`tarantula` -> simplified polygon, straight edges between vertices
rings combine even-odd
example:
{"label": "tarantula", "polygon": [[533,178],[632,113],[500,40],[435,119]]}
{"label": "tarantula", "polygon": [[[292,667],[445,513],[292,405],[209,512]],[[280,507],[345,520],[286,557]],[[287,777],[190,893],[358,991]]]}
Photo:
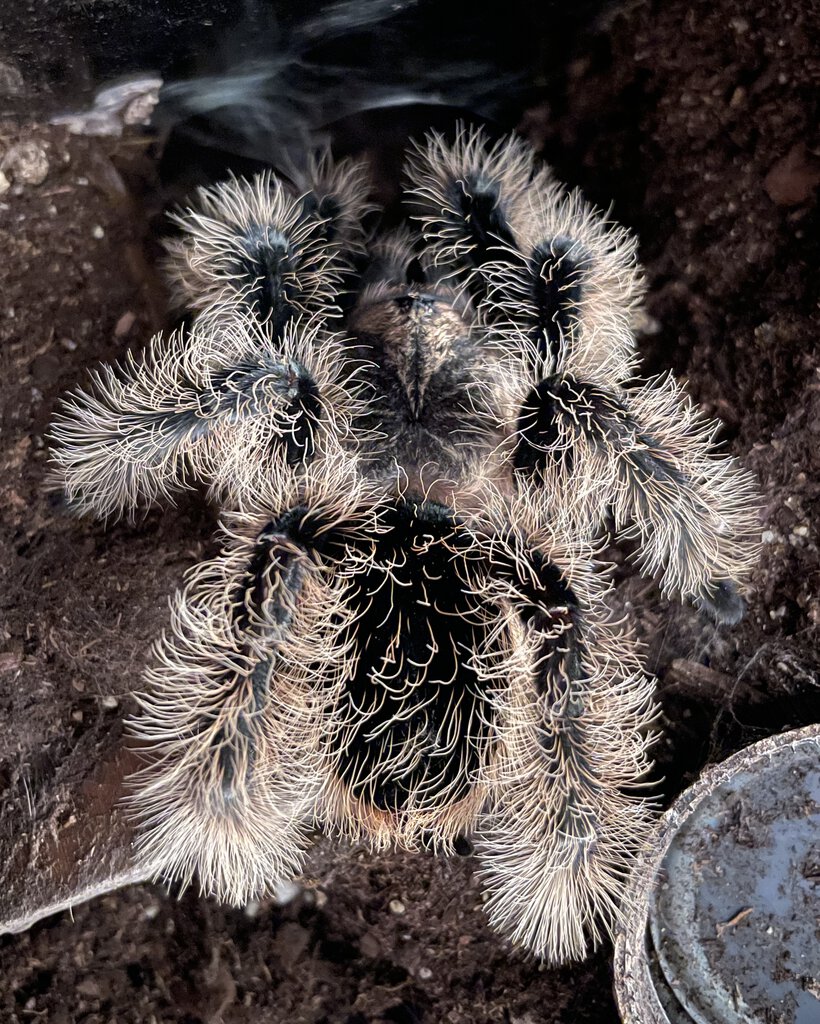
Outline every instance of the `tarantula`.
{"label": "tarantula", "polygon": [[671,376],[637,383],[634,333],[644,291],[633,238],[557,181],[515,137],[491,145],[480,131],[461,130],[453,144],[434,134],[407,159],[409,221],[399,230],[366,233],[362,223],[375,218],[363,163],[318,158],[291,181],[266,173],[201,189],[195,206],[174,215],[178,235],[167,243],[167,267],[177,305],[189,313],[188,325],[118,365],[104,366],[68,398],[52,426],[53,460],[71,506],[113,518],[202,482],[222,511],[222,554],[194,568],[172,602],[170,633],[159,641],[132,729],[151,749],[150,762],[133,782],[140,849],[158,871],[239,905],[298,871],[313,826],[373,845],[450,851],[464,833],[473,839],[491,921],[517,944],[552,962],[580,956],[614,924],[631,857],[652,824],[652,806],[645,794],[653,690],[628,629],[607,610],[608,568],[597,555],[610,525],[635,541],[640,569],[658,578],[663,592],[692,600],[720,622],[735,623],[744,609],[737,587],[755,558],[756,514],[751,479],[732,459],[714,453],[714,433]]}

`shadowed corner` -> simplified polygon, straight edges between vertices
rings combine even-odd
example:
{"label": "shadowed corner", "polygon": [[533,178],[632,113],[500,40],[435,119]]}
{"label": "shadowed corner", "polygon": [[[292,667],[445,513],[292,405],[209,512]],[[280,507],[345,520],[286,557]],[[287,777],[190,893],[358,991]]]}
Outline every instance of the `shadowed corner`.
{"label": "shadowed corner", "polygon": [[[20,822],[21,804],[12,800],[6,800],[0,822],[0,934],[22,932],[44,918],[121,887],[150,880],[154,873],[149,862],[139,863],[132,842],[132,825],[122,801],[126,792],[126,780],[140,765],[140,751],[113,744],[105,758],[67,792],[68,784],[61,778],[52,779],[51,793],[39,793],[28,819]],[[77,773],[83,770],[82,764],[73,766]]]}

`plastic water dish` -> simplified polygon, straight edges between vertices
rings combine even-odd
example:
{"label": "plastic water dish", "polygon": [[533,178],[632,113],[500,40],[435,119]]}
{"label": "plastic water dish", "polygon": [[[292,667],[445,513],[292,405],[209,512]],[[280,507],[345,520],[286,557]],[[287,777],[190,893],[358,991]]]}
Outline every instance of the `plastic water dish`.
{"label": "plastic water dish", "polygon": [[820,1024],[820,724],[763,740],[707,771],[664,815],[654,844],[637,866],[630,883],[630,911],[617,937],[615,954],[616,996],[625,1024]]}

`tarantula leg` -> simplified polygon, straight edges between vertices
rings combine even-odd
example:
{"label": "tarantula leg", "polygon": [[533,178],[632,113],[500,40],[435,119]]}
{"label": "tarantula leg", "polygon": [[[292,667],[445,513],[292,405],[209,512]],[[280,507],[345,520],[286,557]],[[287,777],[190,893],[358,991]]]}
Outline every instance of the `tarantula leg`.
{"label": "tarantula leg", "polygon": [[414,265],[417,269],[416,283],[424,279],[424,274],[418,263],[413,234],[406,228],[398,228],[375,237],[367,248],[367,260],[360,278],[360,293],[365,296],[375,291],[382,291],[387,288],[406,287],[410,286]]}
{"label": "tarantula leg", "polygon": [[364,217],[377,208],[369,200],[371,185],[369,170],[365,160],[346,159],[334,162],[328,150],[322,154],[309,157],[306,170],[292,174],[294,184],[300,193],[303,216],[319,225],[324,242],[336,251],[348,255],[363,254],[365,247]]}
{"label": "tarantula leg", "polygon": [[[231,557],[203,565],[172,606],[172,638],[163,640],[157,650],[159,665],[146,675],[151,690],[140,698],[142,711],[133,728],[139,737],[150,742],[155,760],[133,779],[140,786],[132,801],[142,825],[140,852],[166,875],[188,884],[196,870],[203,891],[239,905],[298,868],[300,847],[300,816],[304,814],[315,784],[305,750],[278,751],[275,744],[284,740],[280,723],[266,711],[275,685],[298,693],[299,681],[281,680],[282,668],[288,669],[287,634],[306,584],[306,552],[272,521],[239,560]],[[219,619],[220,605],[227,613],[225,626]],[[291,787],[297,780],[303,793]]]}
{"label": "tarantula leg", "polygon": [[637,557],[643,572],[658,577],[664,593],[678,593],[708,611],[717,621],[732,624],[740,620],[745,606],[735,587],[754,563],[757,545],[757,510],[752,478],[732,458],[716,454],[714,441],[717,425],[703,420],[695,406],[671,377],[625,391],[579,380],[567,374],[546,378],[529,390],[521,405],[513,460],[520,476],[546,500],[550,494],[571,495],[568,517],[584,530],[600,518],[600,507],[613,506],[616,529],[638,541]]}
{"label": "tarantula leg", "polygon": [[299,869],[305,830],[323,781],[323,744],[332,730],[332,717],[346,655],[344,632],[348,614],[323,557],[372,526],[373,507],[349,462],[312,469],[299,484],[282,476],[278,509],[260,518],[261,508],[232,516],[228,522],[228,543],[220,556],[195,568],[172,604],[171,633],[156,645],[156,665],[146,674],[147,691],[138,697],[141,709],[131,732],[149,746],[149,764],[133,778],[131,805],[141,827],[139,843],[142,856],[166,876],[188,882],[196,871],[202,890],[239,905]]}
{"label": "tarantula leg", "polygon": [[633,331],[645,288],[637,263],[637,239],[584,201],[579,191],[568,192],[563,185],[553,182],[532,190],[515,208],[510,223],[517,245],[508,246],[483,268],[488,295],[483,317],[512,353],[522,350],[529,361],[581,376],[594,374],[596,379],[616,385],[631,375],[634,358]]}
{"label": "tarantula leg", "polygon": [[242,463],[214,457],[238,431],[252,430],[257,461],[270,451],[279,452],[289,465],[307,463],[314,456],[319,429],[332,424],[334,433],[345,434],[350,417],[358,406],[356,371],[345,369],[340,338],[325,334],[320,325],[292,324],[276,342],[249,317],[236,314],[230,319],[202,317],[191,336],[177,332],[168,337],[157,336],[147,350],[137,357],[129,352],[124,365],[104,365],[92,374],[92,387],[75,391],[64,403],[51,428],[52,458],[70,504],[81,512],[118,516],[131,511],[141,502],[150,503],[186,485],[187,479],[221,475],[220,485],[230,492],[241,483]]}
{"label": "tarantula leg", "polygon": [[643,842],[651,823],[651,805],[639,792],[648,769],[649,725],[653,716],[651,681],[644,676],[628,636],[606,624],[600,596],[591,577],[552,546],[542,549],[518,538],[505,552],[503,545],[494,546],[495,601],[506,610],[507,656],[495,671],[495,691],[500,751],[490,778],[490,803],[477,828],[481,872],[489,893],[487,908],[492,923],[539,957],[555,963],[585,955],[589,941],[595,946],[617,920],[631,857]]}
{"label": "tarantula leg", "polygon": [[[485,297],[485,286],[479,270],[498,253],[500,247],[516,249],[516,242],[511,224],[515,210],[524,200],[527,190],[533,186],[534,153],[526,144],[512,137],[489,146],[483,131],[461,127],[455,142],[450,144],[438,133],[428,134],[426,146],[418,146],[408,160],[408,201],[415,217],[419,221],[434,264],[458,287],[466,288],[476,300]],[[538,182],[544,178],[546,171],[537,173]]]}
{"label": "tarantula leg", "polygon": [[594,370],[598,378],[617,383],[629,376],[634,358],[633,332],[643,294],[643,282],[637,263],[635,237],[584,201],[579,191],[568,192],[525,144],[511,137],[489,148],[481,131],[462,132],[452,146],[436,133],[409,160],[410,201],[421,224],[430,259],[445,270],[480,303],[480,317],[490,326],[494,337],[515,352],[523,348],[531,357],[582,375]]}
{"label": "tarantula leg", "polygon": [[492,279],[492,295],[503,295],[503,302],[498,303],[516,326],[523,325],[526,338],[539,359],[556,362],[560,355],[564,341],[570,337],[579,317],[579,311],[591,260],[585,248],[568,235],[554,234],[534,243],[524,254],[510,249],[507,263],[494,265],[496,269]]}
{"label": "tarantula leg", "polygon": [[[302,315],[339,316],[336,295],[347,263],[338,246],[327,245],[327,219],[306,212],[306,198],[294,195],[268,171],[249,180],[235,179],[199,191],[197,206],[172,216],[182,235],[167,241],[165,268],[171,282],[174,299],[180,308],[197,312],[228,302],[237,303],[270,326],[274,337],[281,337],[288,322]],[[337,218],[340,225],[347,223],[353,209]],[[330,202],[332,190],[324,198]]]}

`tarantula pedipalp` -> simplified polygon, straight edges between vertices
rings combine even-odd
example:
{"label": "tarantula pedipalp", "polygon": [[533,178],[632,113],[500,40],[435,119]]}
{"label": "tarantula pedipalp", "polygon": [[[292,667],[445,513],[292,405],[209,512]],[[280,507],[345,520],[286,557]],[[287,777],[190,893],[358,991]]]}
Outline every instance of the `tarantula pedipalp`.
{"label": "tarantula pedipalp", "polygon": [[170,634],[160,641],[133,730],[153,747],[153,761],[133,783],[143,852],[168,875],[188,881],[196,871],[203,890],[239,904],[299,870],[312,825],[382,847],[395,844],[449,852],[461,833],[474,837],[491,920],[518,944],[551,961],[580,956],[615,920],[629,862],[652,820],[644,795],[652,689],[628,632],[606,609],[607,571],[594,554],[610,508],[618,530],[635,534],[641,569],[725,622],[743,610],[736,588],[754,558],[756,525],[751,481],[733,460],[713,453],[713,432],[671,379],[630,384],[635,361],[633,326],[642,295],[632,239],[558,184],[524,144],[511,139],[490,147],[479,132],[461,132],[453,145],[434,135],[410,157],[408,201],[419,225],[366,240],[361,221],[369,206],[362,165],[316,160],[296,187],[267,174],[201,191],[198,207],[176,216],[182,235],[169,245],[169,269],[179,300],[196,314],[188,333],[157,338],[144,355],[95,373],[90,389],[75,391],[53,424],[54,460],[70,503],[82,511],[118,516],[199,479],[223,509],[223,553],[194,569],[173,602]]}

